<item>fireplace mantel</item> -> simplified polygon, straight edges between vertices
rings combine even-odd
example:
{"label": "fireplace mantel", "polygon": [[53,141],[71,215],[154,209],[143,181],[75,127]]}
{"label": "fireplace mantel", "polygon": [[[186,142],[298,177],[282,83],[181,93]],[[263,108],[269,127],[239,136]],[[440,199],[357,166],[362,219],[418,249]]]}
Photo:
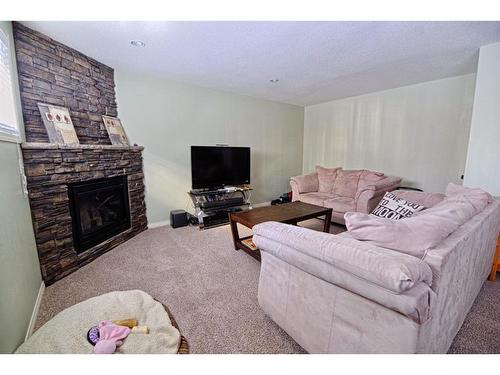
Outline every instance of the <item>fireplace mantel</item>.
{"label": "fireplace mantel", "polygon": [[43,142],[28,142],[21,145],[22,148],[28,150],[80,150],[109,150],[132,151],[143,151],[145,147],[141,146],[107,145],[88,144],[72,145],[59,144]]}

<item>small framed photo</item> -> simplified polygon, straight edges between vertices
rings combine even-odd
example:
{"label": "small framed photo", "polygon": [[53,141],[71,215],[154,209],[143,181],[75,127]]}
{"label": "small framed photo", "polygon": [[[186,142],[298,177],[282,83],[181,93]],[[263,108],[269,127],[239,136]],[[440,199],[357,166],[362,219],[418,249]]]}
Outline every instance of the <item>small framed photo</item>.
{"label": "small framed photo", "polygon": [[79,141],[72,122],[68,109],[66,108],[43,103],[37,103],[43,120],[44,125],[46,128],[50,142],[58,144],[78,145]]}
{"label": "small framed photo", "polygon": [[124,145],[128,146],[129,144],[128,138],[125,132],[121,123],[120,119],[113,117],[103,115],[103,121],[107,131],[112,144],[115,145]]}

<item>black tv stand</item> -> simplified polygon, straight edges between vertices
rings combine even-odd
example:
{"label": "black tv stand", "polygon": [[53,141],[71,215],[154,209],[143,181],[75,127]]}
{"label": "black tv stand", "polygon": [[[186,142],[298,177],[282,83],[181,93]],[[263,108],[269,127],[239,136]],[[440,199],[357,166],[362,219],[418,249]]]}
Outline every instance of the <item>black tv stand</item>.
{"label": "black tv stand", "polygon": [[206,229],[230,223],[229,222],[228,213],[238,211],[251,209],[250,197],[250,193],[253,189],[249,186],[238,186],[236,187],[228,187],[217,189],[201,189],[191,190],[188,194],[193,202],[195,210],[195,215],[198,219],[200,229]]}

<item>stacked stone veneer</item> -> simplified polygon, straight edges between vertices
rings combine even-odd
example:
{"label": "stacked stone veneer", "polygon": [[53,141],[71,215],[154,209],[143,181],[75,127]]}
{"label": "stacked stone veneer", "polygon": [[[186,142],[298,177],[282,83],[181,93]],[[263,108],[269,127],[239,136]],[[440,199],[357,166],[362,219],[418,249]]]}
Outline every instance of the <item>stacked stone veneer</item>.
{"label": "stacked stone veneer", "polygon": [[80,143],[85,144],[111,144],[106,130],[101,115],[117,116],[117,107],[115,95],[114,73],[113,69],[19,23],[15,22],[13,25],[19,84],[27,142],[45,142],[49,141],[37,104],[39,102],[61,106],[68,108]]}
{"label": "stacked stone veneer", "polygon": [[[67,275],[107,251],[131,238],[147,228],[146,210],[144,200],[144,192],[141,147],[99,146],[82,146],[78,148],[46,144],[29,143],[22,145],[34,230],[43,278],[48,285]],[[73,245],[72,218],[70,212],[68,189],[68,183],[118,176],[127,175],[128,183],[131,224],[130,229],[78,255]]]}
{"label": "stacked stone veneer", "polygon": [[[25,170],[35,236],[43,279],[49,285],[81,267],[105,252],[122,243],[147,228],[143,175],[142,146],[112,146],[102,120],[102,115],[117,116],[113,69],[18,23],[14,23],[14,36],[22,107],[25,127],[26,143],[22,145]],[[69,202],[68,183],[127,175],[128,182],[131,228],[77,255],[73,243],[72,221]],[[76,147],[48,143],[48,137],[37,106],[38,102],[68,107],[81,145]]]}

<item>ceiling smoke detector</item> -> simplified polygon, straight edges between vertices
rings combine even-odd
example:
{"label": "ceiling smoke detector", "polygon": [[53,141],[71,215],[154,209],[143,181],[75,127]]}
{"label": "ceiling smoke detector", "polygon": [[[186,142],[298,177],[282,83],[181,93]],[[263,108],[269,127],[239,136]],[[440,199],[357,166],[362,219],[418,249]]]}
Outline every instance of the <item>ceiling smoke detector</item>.
{"label": "ceiling smoke detector", "polygon": [[269,82],[272,83],[278,83],[279,81],[280,80],[276,78],[274,79],[270,79]]}
{"label": "ceiling smoke detector", "polygon": [[135,47],[145,47],[146,45],[147,44],[142,41],[138,40],[134,40],[130,41],[130,44]]}

